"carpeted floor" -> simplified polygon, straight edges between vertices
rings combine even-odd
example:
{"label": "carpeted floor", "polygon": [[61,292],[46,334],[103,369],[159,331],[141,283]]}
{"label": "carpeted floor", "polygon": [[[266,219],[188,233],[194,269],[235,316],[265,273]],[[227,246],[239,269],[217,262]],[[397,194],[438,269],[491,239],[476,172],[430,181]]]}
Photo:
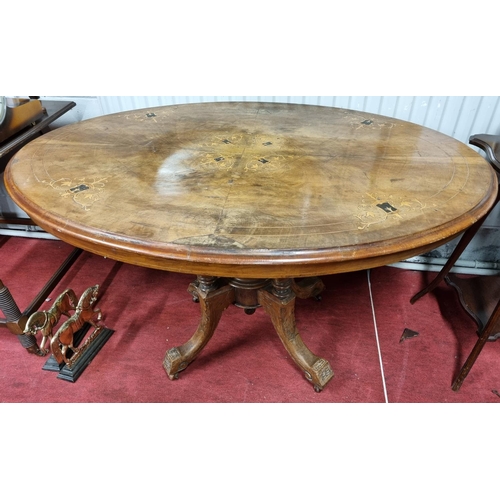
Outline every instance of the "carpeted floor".
{"label": "carpeted floor", "polygon": [[[433,274],[388,267],[324,277],[326,287],[321,300],[296,300],[296,319],[301,336],[311,350],[329,360],[336,375],[321,393],[316,393],[284,349],[267,315],[260,308],[252,317],[235,307],[227,309],[213,338],[201,354],[176,381],[169,381],[161,364],[167,349],[185,343],[195,331],[199,319],[199,307],[186,291],[193,276],[157,271],[119,263],[84,252],[50,297],[46,309],[63,289],[71,288],[79,295],[94,283],[101,286],[99,305],[104,315],[104,323],[115,331],[104,347],[75,383],[58,379],[56,373],[41,370],[47,359],[27,354],[16,337],[5,328],[0,329],[0,402],[120,402],[329,403],[445,403],[500,402],[499,344],[488,343],[459,392],[451,391],[452,381],[475,343],[475,324],[460,306],[455,291],[445,284],[413,305],[408,300],[432,278]],[[0,236],[1,279],[23,310],[72,249],[60,241]],[[419,332],[418,336],[399,342],[405,328]]]}

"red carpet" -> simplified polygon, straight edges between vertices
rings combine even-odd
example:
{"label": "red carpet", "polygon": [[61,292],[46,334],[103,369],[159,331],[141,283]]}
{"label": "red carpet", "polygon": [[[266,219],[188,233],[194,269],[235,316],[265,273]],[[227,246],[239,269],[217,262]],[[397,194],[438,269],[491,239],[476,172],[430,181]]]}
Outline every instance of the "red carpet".
{"label": "red carpet", "polygon": [[[93,284],[101,284],[99,304],[107,326],[115,331],[104,347],[75,383],[60,380],[55,373],[41,370],[47,359],[27,354],[16,337],[5,328],[0,328],[0,402],[162,402],[173,403],[190,402],[261,403],[265,402],[366,403],[387,401],[393,403],[432,402],[500,402],[500,375],[497,369],[500,354],[497,342],[487,344],[459,392],[452,392],[451,384],[475,342],[475,324],[460,307],[454,291],[445,284],[412,306],[408,300],[432,278],[432,274],[386,267],[372,270],[324,277],[326,288],[321,301],[297,300],[296,309],[297,324],[303,340],[313,352],[329,360],[336,375],[321,393],[316,393],[287,354],[264,311],[248,316],[234,306],[225,312],[213,338],[201,354],[175,382],[169,380],[162,366],[164,355],[169,348],[180,345],[190,338],[199,321],[199,307],[186,291],[193,276],[151,270],[119,263],[84,252],[50,296],[52,300],[66,288],[73,288],[78,296]],[[2,260],[0,277],[23,311],[72,249],[62,242],[11,237],[0,237],[0,252]],[[420,332],[418,336],[399,343],[405,327]]]}

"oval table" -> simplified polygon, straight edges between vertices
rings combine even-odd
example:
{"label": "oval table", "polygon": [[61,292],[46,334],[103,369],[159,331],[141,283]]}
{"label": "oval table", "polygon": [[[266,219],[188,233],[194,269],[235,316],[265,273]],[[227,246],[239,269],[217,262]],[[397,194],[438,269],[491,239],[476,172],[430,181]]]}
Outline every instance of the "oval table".
{"label": "oval table", "polygon": [[71,245],[115,260],[147,267],[197,275],[188,289],[202,309],[199,327],[188,342],[167,351],[163,365],[172,381],[192,362],[211,338],[224,310],[233,303],[251,314],[258,306],[265,309],[286,349],[317,391],[322,390],[334,374],[328,361],[310,352],[295,327],[294,299],[316,296],[324,289],[320,276],[381,266],[424,253],[456,237],[484,215],[495,201],[497,186],[496,176],[487,161],[463,143],[425,127],[391,118],[337,108],[274,103],[231,102],[178,105],[123,112],[91,119],[55,130],[24,147],[10,162],[4,178],[9,195],[40,227]]}

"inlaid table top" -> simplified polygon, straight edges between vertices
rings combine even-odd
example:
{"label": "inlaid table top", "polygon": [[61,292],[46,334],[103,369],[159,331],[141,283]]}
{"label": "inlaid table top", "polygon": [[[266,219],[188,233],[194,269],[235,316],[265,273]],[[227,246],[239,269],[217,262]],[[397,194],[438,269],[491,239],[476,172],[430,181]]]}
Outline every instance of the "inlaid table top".
{"label": "inlaid table top", "polygon": [[43,136],[24,147],[10,163],[5,175],[6,188],[13,199],[42,228],[74,246],[122,261],[154,268],[197,274],[249,277],[302,277],[374,267],[422,253],[453,238],[486,213],[495,198],[497,184],[493,170],[483,158],[467,146],[441,133],[410,123],[376,115],[328,107],[269,103],[232,102],[167,106],[107,115],[64,127]]}

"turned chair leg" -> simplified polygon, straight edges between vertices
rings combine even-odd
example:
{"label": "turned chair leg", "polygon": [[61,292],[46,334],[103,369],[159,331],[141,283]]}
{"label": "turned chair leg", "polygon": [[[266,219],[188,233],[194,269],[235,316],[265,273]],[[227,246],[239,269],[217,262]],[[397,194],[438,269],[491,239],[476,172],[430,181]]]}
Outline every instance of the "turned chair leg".
{"label": "turned chair leg", "polygon": [[17,336],[22,346],[30,353],[40,355],[40,350],[34,336],[29,336],[24,334],[24,328],[28,319],[26,315],[23,315],[19,309],[8,288],[7,288],[0,279],[0,308],[6,319],[6,326],[11,332]]}

